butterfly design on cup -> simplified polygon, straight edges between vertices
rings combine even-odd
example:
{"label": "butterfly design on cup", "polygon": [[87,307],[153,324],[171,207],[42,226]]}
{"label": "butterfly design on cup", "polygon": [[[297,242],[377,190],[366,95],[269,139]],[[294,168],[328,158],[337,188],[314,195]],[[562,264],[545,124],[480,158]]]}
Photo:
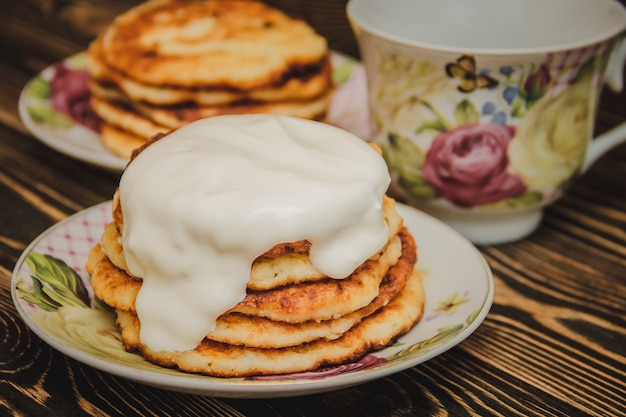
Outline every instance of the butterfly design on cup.
{"label": "butterfly design on cup", "polygon": [[448,63],[445,67],[447,75],[452,78],[458,78],[460,81],[458,86],[458,90],[464,93],[471,93],[477,88],[491,88],[495,87],[499,84],[498,80],[491,77],[486,74],[476,72],[476,62],[474,56],[470,55],[463,55],[453,63]]}

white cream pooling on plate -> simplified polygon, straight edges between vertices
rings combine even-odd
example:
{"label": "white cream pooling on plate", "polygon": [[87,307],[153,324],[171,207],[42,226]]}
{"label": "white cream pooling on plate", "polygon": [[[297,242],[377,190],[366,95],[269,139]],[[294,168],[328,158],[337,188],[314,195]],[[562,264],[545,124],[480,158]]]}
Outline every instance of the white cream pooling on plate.
{"label": "white cream pooling on plate", "polygon": [[146,148],[129,164],[120,181],[120,198],[124,219],[122,234],[124,252],[129,272],[144,279],[136,301],[136,310],[141,323],[140,336],[142,343],[155,351],[183,351],[195,348],[214,327],[216,318],[243,300],[253,260],[276,244],[307,239],[312,243],[310,254],[316,268],[331,277],[343,278],[385,245],[389,234],[383,216],[382,200],[390,180],[384,160],[365,142],[348,132],[323,123],[281,116],[255,115],[210,117],[187,125]]}

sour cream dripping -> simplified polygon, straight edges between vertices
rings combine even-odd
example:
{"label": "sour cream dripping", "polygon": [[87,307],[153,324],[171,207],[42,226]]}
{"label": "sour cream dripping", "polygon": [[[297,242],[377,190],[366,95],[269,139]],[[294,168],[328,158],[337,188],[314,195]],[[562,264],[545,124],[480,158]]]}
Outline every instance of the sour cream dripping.
{"label": "sour cream dripping", "polygon": [[214,329],[216,318],[243,300],[253,260],[278,243],[308,239],[312,244],[310,254],[314,266],[328,276],[339,279],[347,276],[359,265],[384,246],[388,238],[388,230],[383,218],[382,200],[390,180],[385,162],[369,145],[352,134],[327,124],[282,116],[252,115],[228,115],[199,120],[175,131],[145,149],[129,165],[122,176],[119,189],[124,221],[122,241],[129,273],[144,279],[136,301],[136,309],[141,325],[140,336],[142,343],[155,351],[183,351],[193,349]]}

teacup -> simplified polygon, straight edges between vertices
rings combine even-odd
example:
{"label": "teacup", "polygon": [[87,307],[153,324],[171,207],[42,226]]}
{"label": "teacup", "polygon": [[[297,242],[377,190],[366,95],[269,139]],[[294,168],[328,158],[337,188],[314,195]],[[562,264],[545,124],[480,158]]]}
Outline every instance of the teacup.
{"label": "teacup", "polygon": [[564,194],[571,183],[605,152],[626,139],[626,123],[597,138],[592,138],[600,94],[605,82],[615,91],[622,90],[626,44],[626,8],[613,0],[349,0],[347,14],[359,44],[367,78],[373,136],[368,139],[381,145],[392,177],[389,194],[445,221],[475,243],[500,243],[519,239],[532,233],[540,223],[544,208]]}

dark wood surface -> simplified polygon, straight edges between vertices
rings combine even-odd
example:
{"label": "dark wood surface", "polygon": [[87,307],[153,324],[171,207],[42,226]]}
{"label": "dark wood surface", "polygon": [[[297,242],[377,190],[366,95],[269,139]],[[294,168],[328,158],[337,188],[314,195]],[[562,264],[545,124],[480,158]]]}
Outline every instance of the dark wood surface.
{"label": "dark wood surface", "polygon": [[[10,286],[12,268],[27,245],[44,230],[77,211],[111,198],[120,176],[59,154],[34,139],[22,124],[17,113],[18,96],[25,83],[45,67],[82,49],[114,16],[138,2],[131,0],[21,0],[0,2],[0,416],[165,415],[192,416],[216,415],[319,416],[428,416],[433,415],[574,416],[583,415],[616,416],[626,414],[626,145],[617,146],[574,183],[570,193],[548,209],[540,230],[522,241],[498,246],[479,246],[494,273],[496,288],[493,308],[477,331],[457,347],[413,369],[351,388],[303,397],[261,400],[221,399],[184,394],[148,387],[95,369],[67,357],[42,342],[20,319],[11,301]],[[344,0],[297,1],[267,1],[294,16],[305,18],[328,39],[332,49],[358,57],[358,50],[345,16]],[[598,134],[626,119],[626,93],[616,94],[607,91],[602,96],[597,128]]]}

